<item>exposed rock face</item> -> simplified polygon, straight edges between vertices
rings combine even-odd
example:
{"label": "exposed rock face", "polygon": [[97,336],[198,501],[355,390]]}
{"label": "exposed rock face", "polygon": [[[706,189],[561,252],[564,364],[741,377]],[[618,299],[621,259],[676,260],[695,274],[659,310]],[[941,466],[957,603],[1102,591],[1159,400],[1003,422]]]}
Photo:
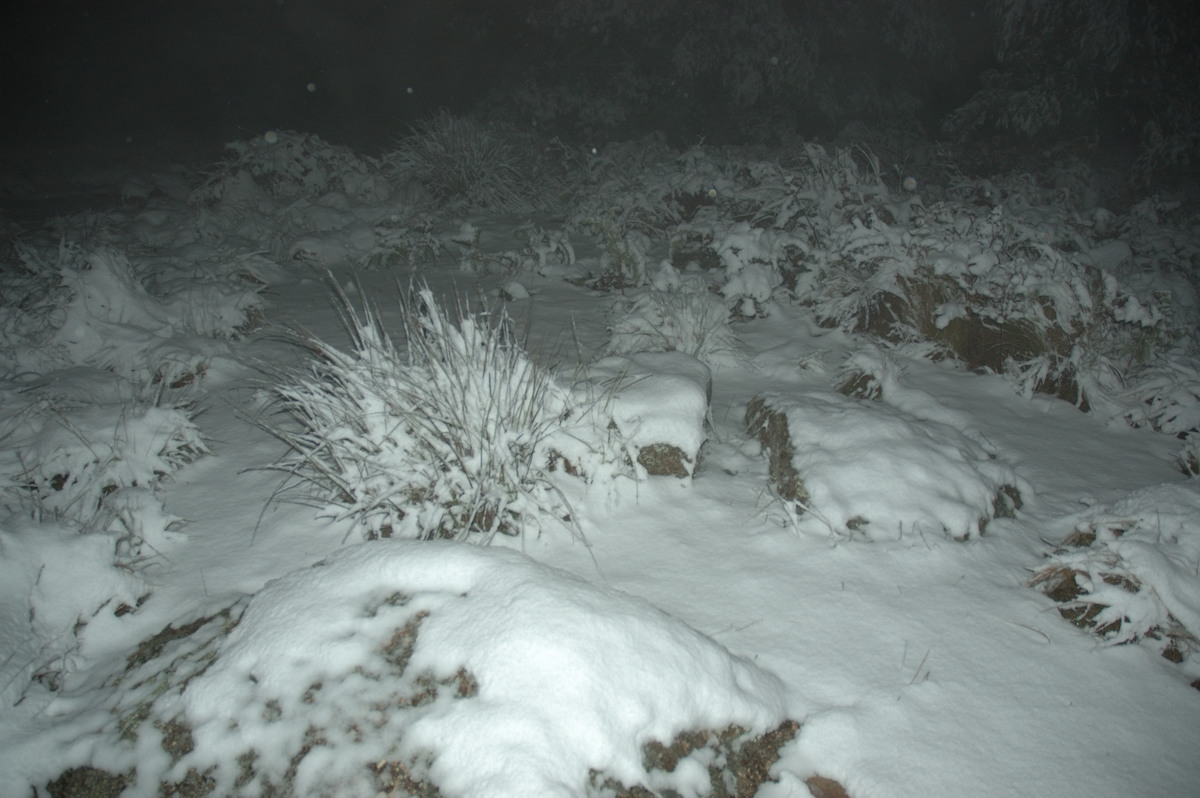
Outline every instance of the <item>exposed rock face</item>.
{"label": "exposed rock face", "polygon": [[748,432],[762,444],[769,460],[769,476],[779,498],[805,506],[810,499],[803,482],[793,464],[794,449],[791,440],[786,412],[771,408],[763,397],[755,397],[748,405],[745,418]]}

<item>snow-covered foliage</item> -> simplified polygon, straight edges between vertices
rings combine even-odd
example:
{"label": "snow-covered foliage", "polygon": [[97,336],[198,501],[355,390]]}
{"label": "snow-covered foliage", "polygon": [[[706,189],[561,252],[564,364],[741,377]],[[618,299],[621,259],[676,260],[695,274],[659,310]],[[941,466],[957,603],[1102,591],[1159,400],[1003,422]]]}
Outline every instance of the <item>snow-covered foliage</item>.
{"label": "snow-covered foliage", "polygon": [[192,240],[167,256],[156,254],[154,246],[180,246],[179,231],[163,237],[155,229],[186,215],[186,207],[167,196],[156,206],[146,205],[137,218],[134,243],[125,229],[104,226],[120,220],[115,214],[87,225],[68,222],[62,226],[77,238],[60,237],[55,244],[35,235],[13,247],[0,284],[5,300],[0,312],[0,360],[4,373],[0,401],[5,410],[0,458],[1,502],[11,521],[24,530],[42,524],[74,529],[99,541],[88,551],[103,551],[105,564],[140,565],[159,557],[177,541],[182,520],[164,510],[159,488],[174,472],[210,452],[194,417],[199,407],[185,395],[197,389],[218,358],[229,356],[229,346],[261,321],[263,281],[273,267],[253,254],[240,254]]}
{"label": "snow-covered foliage", "polygon": [[[444,248],[440,239],[433,234],[433,220],[429,214],[421,214],[405,219],[395,216],[382,221],[374,227],[375,241],[370,251],[360,259],[363,268],[395,269],[404,266],[411,267],[435,259]],[[327,263],[334,263],[338,261],[336,253],[333,258],[321,259]]]}
{"label": "snow-covered foliage", "polygon": [[544,273],[546,267],[553,264],[567,266],[573,265],[576,261],[576,254],[567,231],[563,230],[545,229],[531,222],[522,225],[513,232],[522,242],[522,254],[532,270]]}
{"label": "snow-covered foliage", "polygon": [[1173,419],[1190,417],[1197,393],[1184,376],[1195,362],[1200,308],[1191,266],[1198,255],[1193,239],[1170,234],[1161,220],[1171,209],[1145,203],[1121,218],[1099,208],[1082,214],[1062,208],[1065,190],[1073,201],[1084,194],[1072,184],[1045,190],[1026,174],[957,181],[933,193],[942,198],[926,204],[919,195],[886,185],[879,161],[867,153],[807,145],[788,162],[745,160],[735,150],[694,148],[673,158],[661,156],[634,177],[602,176],[593,190],[580,196],[575,224],[597,235],[607,272],[589,284],[599,287],[636,286],[647,282],[647,253],[669,241],[673,267],[707,269],[737,317],[752,318],[766,314],[770,301],[785,292],[812,309],[824,323],[900,341],[931,341],[970,366],[1013,375],[1021,392],[1054,394],[1109,416],[1180,431]]}
{"label": "snow-covered foliage", "polygon": [[651,242],[647,235],[636,229],[624,229],[614,214],[583,219],[578,224],[593,235],[601,252],[598,275],[588,282],[593,287],[606,290],[636,288],[644,285],[647,279],[647,257]]}
{"label": "snow-covered foliage", "polygon": [[737,359],[739,351],[738,341],[729,324],[729,314],[724,303],[710,292],[704,282],[685,280],[668,265],[669,273],[656,275],[655,282],[663,287],[648,289],[614,304],[609,339],[606,350],[610,354],[625,354],[638,352],[677,351],[699,359],[712,368]]}
{"label": "snow-covered foliage", "polygon": [[225,349],[216,339],[235,338],[255,325],[263,304],[257,288],[236,276],[237,263],[224,265],[224,279],[206,278],[189,268],[195,279],[180,280],[179,270],[160,269],[151,274],[133,264],[124,252],[111,246],[89,249],[65,240],[49,251],[25,247],[19,250],[21,258],[3,278],[5,293],[14,298],[0,311],[1,361],[10,372],[25,373],[83,366],[110,370],[135,382],[159,382],[169,385],[190,381],[203,371],[207,361]]}
{"label": "snow-covered foliage", "polygon": [[1200,675],[1196,656],[1200,648],[1200,581],[1195,564],[1200,561],[1200,493],[1195,482],[1184,484],[1167,484],[1139,491],[1113,503],[1093,506],[1078,515],[1074,531],[1057,547],[1031,581],[1064,606],[1060,611],[1071,622],[1091,630],[1112,645],[1143,641],[1176,663],[1185,663],[1190,674]]}
{"label": "snow-covered foliage", "polygon": [[[1195,218],[1159,197],[1116,211],[1093,207],[1086,170],[965,177],[949,167],[908,178],[903,159],[852,147],[668,149],[661,140],[605,147],[553,201],[518,217],[439,200],[406,170],[296,136],[275,167],[266,140],[252,142],[196,197],[131,184],[121,207],[67,219],[4,252],[0,403],[4,517],[0,535],[0,795],[149,794],[684,795],[818,795],[835,777],[863,795],[1186,794],[1200,779],[1194,754],[1196,663],[1196,475],[1200,470]],[[552,353],[524,347],[502,310],[447,307],[434,296],[463,293],[456,281],[521,308],[530,341],[573,333],[580,362],[551,370]],[[394,340],[386,330],[393,309],[341,299],[339,319],[308,274],[319,263],[353,297],[386,294],[397,270],[411,281]],[[1038,567],[1068,618],[1129,647],[1098,647],[1023,582]],[[299,339],[241,335],[259,313],[304,325]],[[737,750],[782,731],[748,783]],[[266,392],[250,393],[250,365],[285,363]],[[1109,759],[1075,755],[1111,744],[1114,725],[1138,741]],[[284,412],[265,421],[244,408],[273,392]],[[1074,531],[1046,560],[1044,539]],[[900,24],[922,24],[899,2]]]}
{"label": "snow-covered foliage", "polygon": [[87,671],[90,652],[110,641],[118,617],[130,613],[150,590],[146,579],[116,555],[113,537],[101,534],[81,534],[78,524],[16,513],[0,519],[0,626],[4,631],[5,658],[0,661],[0,698],[6,707],[15,707],[26,697],[45,691],[57,692],[71,679]]}
{"label": "snow-covered foliage", "polygon": [[416,180],[439,202],[461,209],[484,208],[493,211],[523,210],[552,203],[559,188],[543,155],[514,132],[444,111],[422,122],[385,157],[391,167]]}
{"label": "snow-covered foliage", "polygon": [[163,478],[209,451],[198,430],[186,412],[180,408],[148,406],[136,403],[117,404],[69,405],[41,398],[11,421],[4,437],[5,448],[0,459],[6,505],[10,507],[34,501],[38,512],[51,516],[73,518],[86,525],[107,505],[123,499],[122,490],[151,489]]}
{"label": "snow-covered foliage", "polygon": [[425,286],[401,300],[404,319],[404,349],[397,347],[370,306],[358,312],[343,294],[339,295],[352,346],[349,352],[307,335],[300,342],[316,356],[309,368],[287,376],[276,389],[285,410],[301,423],[299,433],[281,425],[272,429],[296,450],[279,468],[317,487],[320,501],[331,503],[337,515],[355,519],[366,537],[489,539],[497,533],[519,535],[557,526],[578,532],[577,521],[552,478],[551,434],[578,423],[569,392],[548,372],[533,363],[515,339],[504,311],[470,313],[460,304],[454,321]]}
{"label": "snow-covered foliage", "polygon": [[389,193],[388,183],[379,175],[380,163],[343,146],[333,145],[312,134],[289,131],[270,131],[261,136],[229,143],[225,146],[230,152],[228,159],[217,167],[204,184],[192,197],[195,202],[210,206],[222,202],[237,202],[245,193],[244,180],[248,178],[272,198],[318,197],[334,190],[359,199],[377,202],[385,200]]}

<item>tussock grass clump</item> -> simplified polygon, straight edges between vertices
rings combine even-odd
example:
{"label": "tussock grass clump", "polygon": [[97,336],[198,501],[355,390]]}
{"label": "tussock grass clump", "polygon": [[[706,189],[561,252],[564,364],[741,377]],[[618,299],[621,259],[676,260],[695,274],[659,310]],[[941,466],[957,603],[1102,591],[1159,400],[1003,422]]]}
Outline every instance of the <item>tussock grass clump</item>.
{"label": "tussock grass clump", "polygon": [[443,110],[419,124],[385,159],[395,168],[413,177],[439,202],[457,206],[484,208],[495,211],[528,209],[538,204],[539,184],[546,182],[539,160],[529,147],[508,132],[470,118],[456,116]]}
{"label": "tussock grass clump", "polygon": [[606,351],[609,355],[649,351],[678,351],[695,357],[710,366],[736,361],[741,346],[729,323],[729,314],[721,300],[700,285],[688,285],[676,291],[648,290],[613,306],[617,316],[610,327],[610,337]]}
{"label": "tussock grass clump", "polygon": [[486,542],[496,534],[515,535],[551,523],[577,530],[565,499],[551,481],[549,436],[567,426],[573,413],[569,392],[547,371],[534,364],[512,335],[504,311],[471,313],[461,304],[453,320],[425,286],[401,298],[405,344],[398,348],[372,309],[356,310],[341,291],[337,294],[352,342],[349,352],[306,334],[300,342],[316,355],[307,371],[291,375],[275,390],[285,409],[302,427],[297,433],[278,425],[270,430],[291,445],[294,453],[277,467],[316,488],[316,500],[333,506],[337,517],[354,519],[367,539],[381,537],[470,539]]}

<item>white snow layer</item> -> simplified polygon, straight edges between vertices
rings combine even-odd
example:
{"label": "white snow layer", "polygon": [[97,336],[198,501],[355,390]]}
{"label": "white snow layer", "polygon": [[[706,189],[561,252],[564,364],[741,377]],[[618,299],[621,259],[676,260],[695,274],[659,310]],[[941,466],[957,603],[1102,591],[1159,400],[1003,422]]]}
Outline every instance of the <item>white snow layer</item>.
{"label": "white snow layer", "polygon": [[959,538],[974,537],[992,516],[994,500],[1000,487],[1017,482],[1011,468],[989,456],[983,448],[954,427],[939,422],[919,419],[887,404],[849,398],[832,391],[809,391],[772,402],[786,413],[794,450],[793,463],[811,498],[810,511],[835,531],[859,531],[874,539],[934,533]]}
{"label": "white snow layer", "polygon": [[[179,702],[198,745],[174,769],[217,767],[224,787],[233,784],[238,756],[256,749],[258,777],[279,778],[299,751],[309,724],[320,725],[325,744],[307,755],[296,778],[298,794],[372,795],[368,766],[382,760],[429,761],[429,775],[444,795],[495,798],[583,795],[591,769],[630,783],[648,783],[641,746],[652,740],[670,742],[681,730],[739,725],[762,732],[785,718],[785,693],[779,680],[646,602],[537,563],[517,552],[448,542],[378,541],[345,548],[321,563],[272,582],[252,599],[238,626],[219,647],[215,663],[185,689]],[[395,633],[419,613],[429,613],[420,622],[415,649],[403,673],[381,653]],[[445,683],[432,703],[408,708],[395,694],[422,674]],[[466,698],[450,698],[459,668],[472,676],[478,691]]]}
{"label": "white snow layer", "polygon": [[693,468],[705,435],[704,427],[708,409],[708,395],[711,390],[710,370],[701,360],[681,352],[644,352],[626,356],[612,356],[601,359],[588,369],[589,378],[601,394],[596,400],[611,417],[635,461],[641,448],[655,444],[667,444],[679,448],[688,458]]}

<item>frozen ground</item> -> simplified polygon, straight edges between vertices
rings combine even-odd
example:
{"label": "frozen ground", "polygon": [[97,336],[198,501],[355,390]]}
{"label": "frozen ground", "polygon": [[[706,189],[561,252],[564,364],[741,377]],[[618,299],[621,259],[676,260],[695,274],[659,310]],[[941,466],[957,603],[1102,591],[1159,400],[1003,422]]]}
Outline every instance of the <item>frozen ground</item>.
{"label": "frozen ground", "polygon": [[[156,795],[159,783],[206,773],[216,794],[250,794],[287,778],[296,794],[423,794],[429,783],[456,797],[586,795],[589,772],[684,795],[707,795],[709,756],[700,750],[670,773],[647,766],[642,746],[686,731],[739,725],[761,734],[790,719],[801,724],[757,794],[769,798],[815,794],[814,774],[839,782],[853,798],[1192,796],[1200,783],[1200,697],[1190,635],[1200,614],[1200,489],[1178,469],[1179,439],[1022,391],[1012,375],[980,373],[815,322],[811,308],[764,295],[765,316],[732,323],[728,347],[707,357],[712,388],[707,424],[695,417],[695,391],[625,392],[620,423],[675,412],[683,433],[663,422],[652,430],[683,445],[698,428],[707,439],[690,479],[619,468],[590,482],[554,475],[576,525],[542,524],[541,534],[495,535],[490,548],[449,541],[367,540],[352,515],[335,520],[319,507],[279,499],[286,446],[261,425],[289,425],[266,400],[277,368],[302,367],[309,353],[267,332],[190,344],[156,330],[181,312],[164,276],[154,299],[114,310],[117,276],[100,288],[81,276],[76,291],[109,303],[67,313],[88,328],[76,337],[148,334],[157,352],[201,352],[204,374],[181,386],[200,445],[182,420],[162,420],[145,456],[178,453],[170,462],[137,463],[119,489],[125,521],[78,524],[78,506],[10,501],[0,549],[0,795],[25,798],[73,766],[132,773],[126,794]],[[564,378],[611,351],[614,302],[650,289],[600,292],[564,279],[600,269],[610,255],[578,233],[571,254],[550,243],[525,267],[467,270],[451,248],[420,265],[365,269],[354,225],[379,233],[395,195],[363,188],[349,206],[292,200],[288,212],[309,211],[302,232],[267,230],[283,205],[239,205],[237,232],[204,233],[220,203],[196,215],[184,202],[139,189],[155,180],[140,174],[115,187],[119,213],[64,225],[65,233],[127,252],[135,274],[180,275],[179,263],[240,263],[266,281],[258,314],[270,325],[298,325],[332,347],[352,347],[328,281],[377,304],[383,328],[403,337],[398,292],[416,275],[440,298],[489,296],[515,320],[534,359]],[[1132,641],[1120,646],[1069,623],[1030,579],[1066,536],[1083,529],[1108,547],[1058,550],[1056,562],[1096,576]],[[771,487],[767,452],[745,427],[746,405],[761,395],[790,410],[796,465],[811,491],[809,512],[800,513]],[[66,416],[108,401],[107,373],[44,361]],[[472,213],[478,253],[519,251],[519,223],[562,224],[544,212],[531,217]],[[56,437],[10,422],[8,446],[53,461]],[[1021,508],[978,529],[998,485],[1019,489]],[[848,363],[876,377],[875,399],[839,394]],[[227,612],[152,652],[138,645],[170,624],[178,627]],[[12,370],[4,407],[15,419],[31,384]],[[1167,622],[1181,624],[1182,664],[1161,656]],[[88,441],[144,428],[131,421],[93,422]],[[434,235],[462,241],[466,214],[435,219]],[[78,361],[94,357],[85,344],[57,331],[53,343]],[[1146,589],[1134,593],[1102,580],[1118,563]],[[6,454],[10,495],[31,465]],[[171,721],[189,726],[191,746],[174,745]],[[123,273],[108,261],[93,260],[89,274]],[[649,284],[664,253],[647,246]],[[205,293],[212,308],[244,300]],[[238,769],[252,749],[257,773]],[[128,722],[143,707],[156,723]],[[134,361],[129,380],[149,374]]]}

